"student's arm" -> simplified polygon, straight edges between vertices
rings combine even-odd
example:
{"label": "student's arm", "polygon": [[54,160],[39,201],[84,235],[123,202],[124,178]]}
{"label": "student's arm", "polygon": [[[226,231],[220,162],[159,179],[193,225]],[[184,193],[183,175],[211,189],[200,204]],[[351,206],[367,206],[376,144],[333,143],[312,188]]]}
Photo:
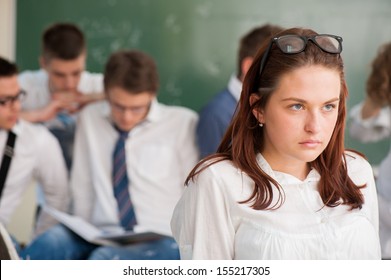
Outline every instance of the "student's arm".
{"label": "student's arm", "polygon": [[64,105],[63,106],[62,101],[58,100],[54,100],[49,103],[49,104],[42,108],[33,110],[22,110],[20,114],[21,118],[30,122],[36,123],[40,123],[48,121],[56,117],[57,113],[62,110]]}
{"label": "student's arm", "polygon": [[85,106],[91,103],[105,99],[104,89],[103,84],[103,74],[99,73],[84,72],[82,75],[78,89],[80,90],[77,93],[78,110],[82,109]]}
{"label": "student's arm", "polygon": [[91,103],[104,100],[105,98],[105,94],[103,93],[97,93],[83,94],[79,93],[77,99],[78,106],[77,110],[79,110],[83,108],[85,106]]}

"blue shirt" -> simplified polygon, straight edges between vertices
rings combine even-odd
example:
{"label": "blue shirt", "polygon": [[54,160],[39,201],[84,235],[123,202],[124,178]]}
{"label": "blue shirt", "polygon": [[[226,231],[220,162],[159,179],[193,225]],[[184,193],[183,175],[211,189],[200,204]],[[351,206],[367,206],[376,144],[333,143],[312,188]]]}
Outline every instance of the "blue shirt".
{"label": "blue shirt", "polygon": [[240,95],[242,87],[242,84],[236,76],[232,75],[228,84],[228,87],[216,95],[199,113],[199,121],[197,125],[197,145],[198,143],[201,158],[213,153],[216,151],[233,117]]}

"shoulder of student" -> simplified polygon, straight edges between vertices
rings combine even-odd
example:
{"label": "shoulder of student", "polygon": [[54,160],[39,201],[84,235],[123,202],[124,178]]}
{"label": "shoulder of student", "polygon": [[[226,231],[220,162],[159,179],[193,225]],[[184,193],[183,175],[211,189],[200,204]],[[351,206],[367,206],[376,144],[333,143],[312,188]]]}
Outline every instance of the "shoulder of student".
{"label": "shoulder of student", "polygon": [[96,115],[104,115],[106,111],[107,113],[109,110],[109,105],[107,101],[106,100],[102,100],[100,101],[94,102],[86,105],[79,113],[79,118],[84,118],[85,116]]}
{"label": "shoulder of student", "polygon": [[18,80],[20,85],[23,89],[28,91],[36,88],[37,87],[39,88],[43,86],[47,87],[47,78],[48,80],[47,73],[42,69],[38,69],[40,70],[27,70],[20,72],[18,76]]}
{"label": "shoulder of student", "polygon": [[362,184],[367,182],[368,180],[373,179],[373,170],[371,165],[370,164],[364,157],[353,151],[346,151],[345,154],[346,161],[347,165],[348,173],[351,179],[357,184]]}
{"label": "shoulder of student", "polygon": [[207,103],[202,108],[200,112],[200,115],[209,116],[207,115],[219,116],[222,114],[227,113],[231,113],[229,109],[228,111],[227,109],[232,107],[233,110],[236,106],[237,102],[230,92],[226,89],[217,94]]}
{"label": "shoulder of student", "polygon": [[104,92],[103,79],[103,74],[99,73],[93,73],[86,71],[84,71],[81,76],[80,81],[78,87],[78,89],[81,93],[86,94],[98,93],[102,93]]}
{"label": "shoulder of student", "polygon": [[161,111],[165,117],[171,118],[175,117],[176,118],[182,118],[185,120],[197,120],[198,118],[198,114],[193,110],[189,108],[183,106],[171,105],[167,105],[160,103],[158,103],[159,108],[160,106]]}
{"label": "shoulder of student", "polygon": [[[219,186],[226,187],[235,184],[241,186],[247,180],[251,180],[245,173],[238,168],[229,160],[223,160],[217,161],[220,159],[216,158],[207,161],[202,164],[198,170],[203,170],[194,177],[195,181],[204,182],[208,181],[212,181],[216,182]],[[207,184],[200,184],[205,186],[209,184]]]}
{"label": "shoulder of student", "polygon": [[42,148],[43,149],[49,149],[53,145],[57,145],[58,143],[57,139],[54,136],[48,129],[48,128],[41,124],[37,123],[32,123],[21,119],[18,124],[20,128],[18,136],[25,144],[35,148],[37,151]]}

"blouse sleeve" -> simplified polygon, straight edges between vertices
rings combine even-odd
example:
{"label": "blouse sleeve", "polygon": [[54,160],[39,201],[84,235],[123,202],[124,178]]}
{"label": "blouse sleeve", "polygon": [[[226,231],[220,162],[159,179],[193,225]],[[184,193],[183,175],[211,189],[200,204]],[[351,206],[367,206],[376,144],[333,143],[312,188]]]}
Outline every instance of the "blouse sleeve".
{"label": "blouse sleeve", "polygon": [[174,237],[179,245],[180,251],[181,259],[234,259],[234,235],[235,231],[230,214],[232,203],[238,203],[229,201],[227,192],[225,191],[219,174],[213,172],[212,168],[210,167],[200,173],[195,179],[195,181],[190,183],[176,207],[171,222],[171,226]]}
{"label": "blouse sleeve", "polygon": [[373,225],[376,231],[379,232],[379,215],[378,204],[377,191],[376,187],[373,173],[372,168],[368,161],[363,158],[359,155],[350,151],[346,156],[351,158],[350,162],[348,165],[349,175],[354,182],[357,186],[366,185],[365,187],[361,189],[362,193],[364,197],[364,204],[362,210]]}
{"label": "blouse sleeve", "polygon": [[367,194],[365,194],[365,201],[364,203],[369,205],[370,212],[369,216],[377,232],[379,232],[379,216],[378,199],[377,194],[376,187],[372,170],[369,165],[369,169],[368,173],[369,173],[367,185]]}

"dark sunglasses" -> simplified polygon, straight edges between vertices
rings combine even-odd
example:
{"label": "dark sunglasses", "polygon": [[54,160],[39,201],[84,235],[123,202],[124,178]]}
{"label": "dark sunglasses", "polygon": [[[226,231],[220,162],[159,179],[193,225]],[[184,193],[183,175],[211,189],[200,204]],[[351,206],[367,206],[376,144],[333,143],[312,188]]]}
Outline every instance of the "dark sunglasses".
{"label": "dark sunglasses", "polygon": [[263,56],[260,65],[259,76],[261,76],[268,58],[273,43],[275,43],[282,52],[286,54],[296,54],[300,53],[304,51],[309,41],[311,41],[323,51],[332,54],[340,54],[342,51],[342,37],[333,35],[325,34],[321,34],[317,35],[311,36],[287,35],[273,38],[270,43]]}
{"label": "dark sunglasses", "polygon": [[2,98],[0,98],[0,106],[9,106],[15,102],[16,101],[20,101],[26,96],[26,92],[24,90],[20,90],[15,96],[9,96]]}

